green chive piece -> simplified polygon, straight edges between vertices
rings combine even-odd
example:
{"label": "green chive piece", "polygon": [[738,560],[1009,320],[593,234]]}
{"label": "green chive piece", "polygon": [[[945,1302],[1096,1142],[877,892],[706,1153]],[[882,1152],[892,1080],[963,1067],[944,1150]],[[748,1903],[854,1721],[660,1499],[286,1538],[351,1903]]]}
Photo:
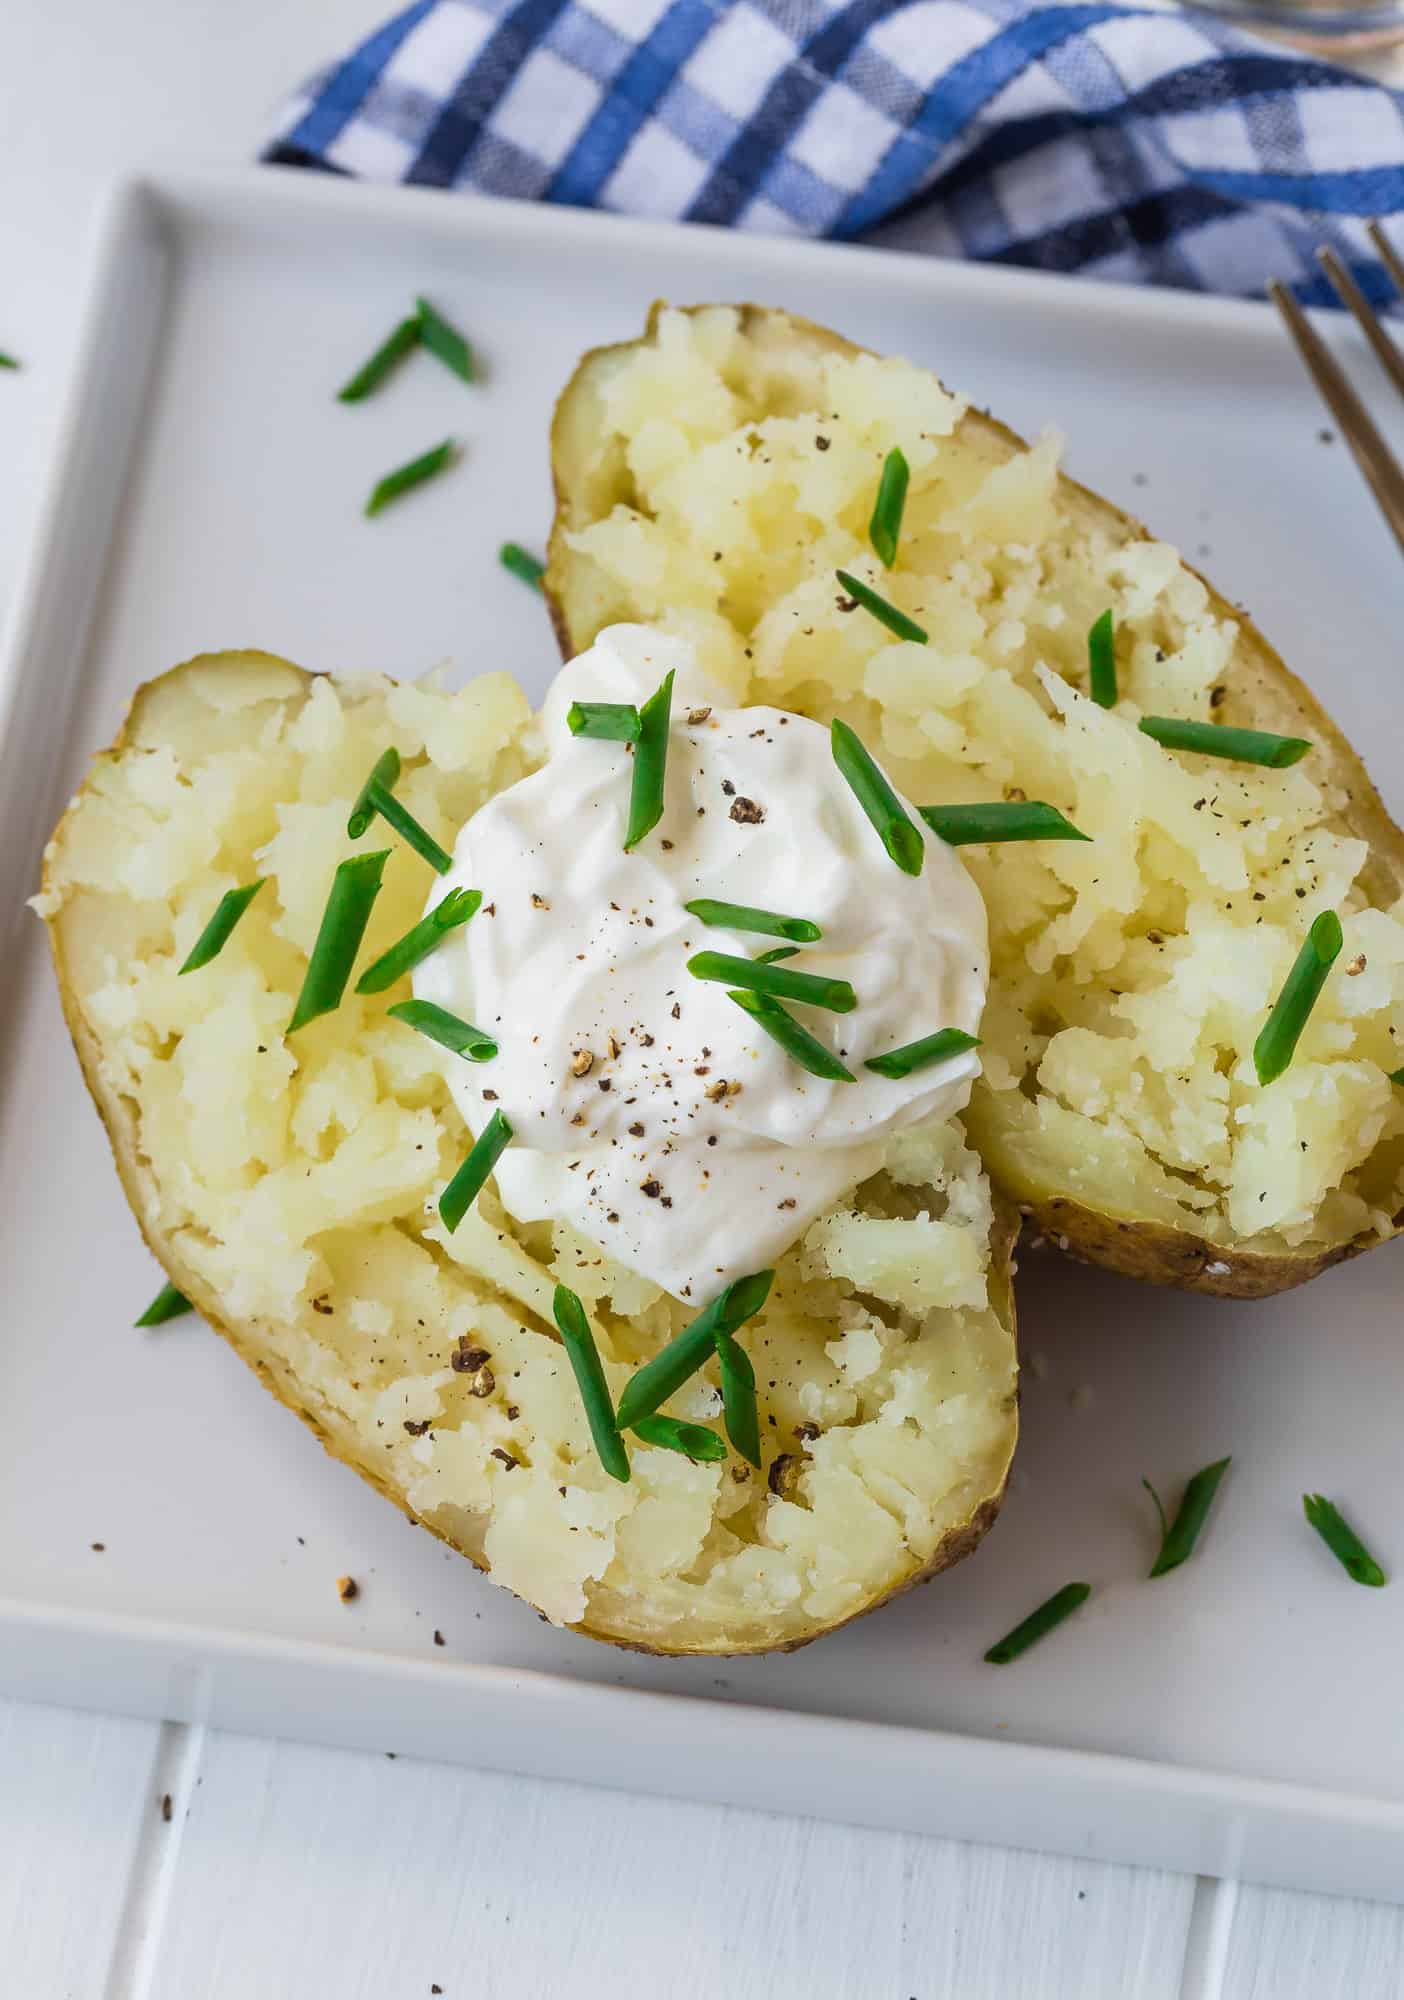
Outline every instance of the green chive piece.
{"label": "green chive piece", "polygon": [[826,1080],[852,1083],[858,1080],[833,1053],[777,1002],[755,991],[731,990],[727,996],[748,1014],[798,1064],[809,1073]]}
{"label": "green chive piece", "polygon": [[401,770],[401,761],[397,750],[391,746],[378,759],[355,802],[348,818],[347,829],[348,837],[356,841],[365,835],[378,810],[377,793],[390,791],[398,781]]}
{"label": "green chive piece", "polygon": [[794,971],[729,954],[708,951],[696,954],[687,961],[687,970],[702,981],[727,984],[779,999],[787,999],[844,1014],[852,1012],[857,1007],[857,996],[847,980]]}
{"label": "green chive piece", "polygon": [[195,1310],[190,1301],[173,1284],[166,1282],[134,1324],[138,1329],[156,1326]]}
{"label": "green chive piece", "polygon": [[907,814],[891,785],[855,732],[845,723],[835,718],[831,728],[831,742],[834,761],[879,836],[890,858],[905,872],[916,877],[923,871],[925,848],[922,833]]}
{"label": "green chive piece", "polygon": [[1312,924],[1267,1021],[1254,1044],[1254,1063],[1260,1085],[1268,1084],[1284,1073],[1291,1063],[1297,1043],[1344,940],[1339,917],[1332,911],[1322,912]]}
{"label": "green chive piece", "polygon": [[706,898],[698,898],[685,904],[684,908],[705,924],[784,938],[798,944],[815,943],[823,937],[821,927],[809,920],[776,913],[765,909]]}
{"label": "green chive piece", "polygon": [[414,817],[391,792],[378,792],[375,799],[376,808],[383,820],[395,831],[440,874],[447,874],[452,866],[452,857]]}
{"label": "green chive piece", "polygon": [[1102,613],[1091,627],[1088,636],[1089,676],[1089,693],[1093,702],[1106,709],[1115,707],[1118,697],[1118,684],[1114,645],[1115,635],[1113,614],[1110,608]]}
{"label": "green chive piece", "polygon": [[1074,826],[1058,809],[1041,801],[1012,801],[920,807],[920,818],[949,845],[1056,839],[1084,841],[1091,839]]}
{"label": "green chive piece", "polygon": [[19,361],[8,353],[0,351],[0,369],[13,370],[18,370],[21,365]]}
{"label": "green chive piece", "polygon": [[503,544],[499,551],[499,560],[502,566],[530,587],[541,590],[546,565],[519,544],[510,541]]}
{"label": "green chive piece", "polygon": [[420,324],[415,316],[401,321],[339,391],[337,399],[344,403],[358,402],[373,393],[420,341]]}
{"label": "green chive piece", "polygon": [[358,981],[355,990],[359,994],[372,994],[385,991],[438,947],[451,930],[469,921],[481,906],[483,893],[475,889],[452,890],[422,919],[368,968]]}
{"label": "green chive piece", "polygon": [[1066,1585],[1047,1600],[985,1653],[984,1658],[987,1663],[1002,1665],[1012,1662],[1062,1622],[1084,1603],[1091,1594],[1091,1586],[1084,1582],[1075,1582]]}
{"label": "green chive piece", "polygon": [[226,892],[180,968],[180,975],[203,968],[218,955],[251,902],[268,878],[258,878],[251,884]]}
{"label": "green chive piece", "polygon": [[716,1339],[727,1436],[737,1452],[757,1469],[762,1466],[755,1370],[750,1357],[731,1334],[718,1329]]}
{"label": "green chive piece", "polygon": [[628,821],[624,844],[625,852],[631,851],[657,823],[664,810],[666,765],[668,749],[674,674],[670,670],[659,688],[640,709],[640,734],[635,747]]}
{"label": "green chive piece", "polygon": [[1314,747],[1309,740],[1201,721],[1150,716],[1141,718],[1139,730],[1167,748],[1279,769],[1295,765]]}
{"label": "green chive piece", "polygon": [[425,348],[465,382],[473,382],[475,373],[472,352],[469,344],[456,328],[439,313],[428,300],[421,296],[416,298],[417,319],[416,323],[417,333]]}
{"label": "green chive piece", "polygon": [[353,839],[361,838],[377,814],[441,874],[448,873],[453,859],[394,795],[393,788],[400,775],[401,763],[398,752],[392,747],[378,759],[355,802],[347,824],[348,836]]}
{"label": "green chive piece", "polygon": [[766,1302],[774,1276],[773,1270],[766,1270],[736,1280],[717,1295],[675,1339],[636,1371],[627,1384],[619,1402],[617,1419],[620,1430],[633,1430],[641,1419],[652,1415],[692,1377],[716,1351],[717,1334],[731,1334],[760,1311]]}
{"label": "green chive piece", "polygon": [[448,467],[454,459],[458,449],[456,440],[450,438],[416,458],[393,470],[378,481],[365,505],[364,514],[371,519],[405,494],[431,479]]}
{"label": "green chive piece", "polygon": [[895,448],[887,454],[869,527],[869,539],[884,567],[889,570],[895,565],[902,521],[909,481],[909,465],[900,448]]}
{"label": "green chive piece", "polygon": [[1187,1483],[1173,1523],[1168,1522],[1159,1496],[1149,1481],[1143,1478],[1142,1483],[1156,1505],[1162,1532],[1162,1545],[1148,1576],[1153,1579],[1165,1574],[1181,1565],[1192,1553],[1206,1520],[1221,1481],[1231,1462],[1227,1456],[1196,1472]]}
{"label": "green chive piece", "polygon": [[923,1069],[979,1046],[979,1038],[957,1029],[948,1028],[865,1060],[864,1067],[884,1077],[899,1080]]}
{"label": "green chive piece", "polygon": [[513,1136],[512,1127],[500,1110],[495,1110],[462,1164],[442,1192],[438,1203],[440,1215],[449,1234],[454,1232],[475,1200]]}
{"label": "green chive piece", "polygon": [[578,1295],[563,1284],[556,1285],[552,1310],[580,1393],[593,1442],[606,1473],[625,1484],[631,1477],[628,1456],[616,1420],[605,1373],[585,1309]]}
{"label": "green chive piece", "polygon": [[799,955],[799,948],[795,946],[782,946],[758,954],[754,962],[761,965],[778,963]]}
{"label": "green chive piece", "polygon": [[1397,1085],[1404,1085],[1404,1067],[1392,1072],[1388,1073],[1388,1080]]}
{"label": "green chive piece", "polygon": [[291,1033],[339,1006],[378,893],[389,850],[381,851],[342,861],[338,866],[296,1006],[286,1032]]}
{"label": "green chive piece", "polygon": [[573,702],[567,712],[567,725],[573,735],[602,740],[638,742],[642,727],[639,709],[631,704]]}
{"label": "green chive piece", "polygon": [[389,1014],[445,1048],[474,1062],[490,1061],[498,1055],[498,1043],[478,1028],[431,1002],[413,999],[389,1006]]}
{"label": "green chive piece", "polygon": [[717,1462],[727,1457],[727,1445],[717,1433],[706,1426],[690,1423],[661,1414],[641,1418],[633,1427],[633,1434],[643,1442],[676,1452],[696,1462]]}
{"label": "green chive piece", "polygon": [[929,642],[929,636],[924,629],[894,605],[849,572],[840,569],[836,573],[838,580],[848,595],[886,628],[902,640],[925,644]]}
{"label": "green chive piece", "polygon": [[1387,1581],[1386,1574],[1333,1504],[1321,1494],[1303,1495],[1303,1506],[1306,1519],[1342,1564],[1352,1579],[1359,1584],[1376,1588],[1384,1587]]}

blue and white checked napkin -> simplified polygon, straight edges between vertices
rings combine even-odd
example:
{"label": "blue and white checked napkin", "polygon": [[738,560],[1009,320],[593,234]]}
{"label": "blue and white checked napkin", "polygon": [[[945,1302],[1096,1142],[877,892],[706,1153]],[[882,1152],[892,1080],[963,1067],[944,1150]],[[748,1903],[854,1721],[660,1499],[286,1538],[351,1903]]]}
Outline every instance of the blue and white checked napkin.
{"label": "blue and white checked napkin", "polygon": [[1364,233],[1364,221],[1404,211],[1404,95],[1234,31],[1204,16],[1119,5],[976,0],[419,0],[309,82],[288,108],[266,157],[360,176],[813,236],[862,237],[1029,267],[1251,295],[1279,276],[1312,303],[1335,303],[1313,261],[1316,243],[1331,242],[1377,301],[1393,296]]}

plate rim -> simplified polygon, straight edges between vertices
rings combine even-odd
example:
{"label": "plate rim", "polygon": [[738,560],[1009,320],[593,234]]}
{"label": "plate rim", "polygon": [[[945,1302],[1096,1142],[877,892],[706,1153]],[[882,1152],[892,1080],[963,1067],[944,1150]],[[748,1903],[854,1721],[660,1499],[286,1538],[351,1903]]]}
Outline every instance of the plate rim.
{"label": "plate rim", "polygon": [[[371,1749],[393,1741],[407,1753],[563,1779],[909,1830],[1396,1900],[1404,1896],[1404,1802],[1088,1749],[594,1682],[543,1670],[446,1661],[423,1663],[374,1649],[0,1597],[0,1694]],[[216,222],[257,229],[281,216],[383,228],[411,213],[432,238],[519,241],[567,252],[602,235],[635,254],[698,227],[766,285],[855,264],[910,294],[1000,302],[1036,299],[1043,316],[1113,315],[1127,326],[1183,322],[1224,341],[1258,343],[1275,326],[1267,303],[929,257],[901,249],[770,236],[450,191],[368,183],[280,164],[224,169],[159,163],[114,177],[96,205],[81,289],[80,325],[0,648],[0,750],[15,739],[13,724],[29,677],[37,672],[54,595],[78,558],[65,545],[65,516],[83,461],[86,427],[114,335],[104,308],[126,285],[126,260],[141,233],[170,252],[183,224]],[[89,594],[73,628],[86,643],[115,520],[115,490]],[[371,1688],[400,1691],[399,1714],[371,1723]],[[706,1737],[715,1774],[680,1768]],[[133,437],[145,396],[145,374],[133,401]],[[1320,315],[1335,336],[1352,337],[1334,315]],[[73,646],[72,682],[86,645]],[[777,1799],[777,1770],[792,1789]],[[1011,1839],[1010,1805],[1023,1814]]]}

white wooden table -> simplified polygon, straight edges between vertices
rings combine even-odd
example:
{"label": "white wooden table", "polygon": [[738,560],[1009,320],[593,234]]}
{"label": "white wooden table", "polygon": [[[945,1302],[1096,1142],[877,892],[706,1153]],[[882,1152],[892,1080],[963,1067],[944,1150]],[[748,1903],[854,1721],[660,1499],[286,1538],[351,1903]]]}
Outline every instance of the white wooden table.
{"label": "white wooden table", "polygon": [[[655,2000],[828,2000],[1179,2000],[1381,2000],[1404,1993],[1404,1911],[769,1816],[0,1702],[0,1993],[10,2000],[396,2000],[442,1992],[447,2000]],[[25,371],[0,383],[0,611],[13,583],[69,353],[74,282],[88,210],[103,177],[152,155],[224,163],[253,153],[279,90],[390,9],[384,0],[144,0],[129,8],[104,0],[8,0],[0,81],[0,343],[24,357]]]}

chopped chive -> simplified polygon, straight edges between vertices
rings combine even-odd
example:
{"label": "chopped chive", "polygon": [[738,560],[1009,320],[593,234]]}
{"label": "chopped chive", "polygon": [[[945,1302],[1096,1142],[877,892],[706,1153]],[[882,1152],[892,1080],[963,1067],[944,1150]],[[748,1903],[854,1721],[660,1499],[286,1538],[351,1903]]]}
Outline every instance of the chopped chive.
{"label": "chopped chive", "polygon": [[909,479],[909,465],[900,448],[895,448],[887,454],[869,527],[869,538],[872,546],[886,569],[891,569],[895,563]]}
{"label": "chopped chive", "polygon": [[785,915],[760,908],[705,898],[698,898],[685,904],[684,908],[705,924],[780,937],[799,944],[815,943],[823,937],[820,926],[807,919]]}
{"label": "chopped chive", "polygon": [[491,1174],[498,1160],[514,1135],[512,1127],[500,1110],[495,1110],[462,1164],[444,1189],[439,1199],[439,1212],[446,1228],[451,1233],[455,1231]]}
{"label": "chopped chive", "polygon": [[891,785],[855,732],[845,723],[835,718],[831,728],[831,744],[834,761],[879,836],[887,853],[900,869],[914,877],[922,872],[925,850],[923,835],[907,814]]}
{"label": "chopped chive", "polygon": [[517,543],[509,541],[503,544],[498,552],[501,565],[522,581],[532,588],[541,589],[546,565]]}
{"label": "chopped chive", "polygon": [[393,470],[378,481],[365,505],[364,512],[368,518],[374,517],[403,495],[431,479],[450,465],[457,451],[456,440],[449,438],[425,453]]}
{"label": "chopped chive", "polygon": [[1141,719],[1139,729],[1164,747],[1272,768],[1286,768],[1300,761],[1313,746],[1308,740],[1203,721],[1149,716]]}
{"label": "chopped chive", "polygon": [[377,793],[375,804],[382,819],[441,874],[447,874],[452,866],[452,858],[391,792]]}
{"label": "chopped chive", "polygon": [[987,1663],[1003,1665],[1012,1662],[1063,1621],[1084,1603],[1091,1593],[1091,1586],[1084,1582],[1075,1582],[1066,1585],[1047,1600],[985,1653],[984,1658]]}
{"label": "chopped chive", "polygon": [[1084,841],[1091,839],[1073,825],[1056,807],[1037,801],[990,802],[919,807],[920,817],[949,845],[1056,839]]}
{"label": "chopped chive", "polygon": [[641,732],[641,721],[639,709],[631,704],[573,702],[567,712],[567,725],[573,735],[602,740],[638,742]]}
{"label": "chopped chive", "polygon": [[387,1013],[452,1052],[475,1062],[494,1060],[498,1053],[498,1043],[478,1028],[431,1002],[412,998],[389,1007]]}
{"label": "chopped chive", "polygon": [[852,1083],[858,1080],[833,1053],[777,1002],[753,991],[731,990],[727,996],[748,1014],[797,1063],[809,1073],[827,1080]]}
{"label": "chopped chive", "polygon": [[604,1469],[613,1478],[625,1484],[631,1479],[628,1455],[619,1431],[604,1370],[586,1312],[579,1296],[563,1284],[556,1285],[552,1309],[581,1397],[591,1435]]}
{"label": "chopped chive", "polygon": [[0,350],[0,369],[13,370],[18,370],[21,364],[18,360],[6,352]]}
{"label": "chopped chive", "polygon": [[258,878],[251,884],[226,892],[180,968],[180,975],[203,968],[218,955],[251,902],[268,878]]}
{"label": "chopped chive", "polygon": [[393,788],[400,775],[401,763],[398,753],[392,746],[378,759],[355,802],[347,824],[348,836],[353,839],[361,838],[377,814],[441,874],[448,873],[453,859],[395,796]]}
{"label": "chopped chive", "polygon": [[794,971],[729,954],[708,951],[696,954],[687,961],[688,971],[703,981],[728,984],[772,997],[820,1007],[836,1013],[850,1013],[857,1007],[857,996],[847,980]]}
{"label": "chopped chive", "polygon": [[761,965],[778,963],[799,955],[799,948],[795,946],[782,946],[757,954],[754,962]]}
{"label": "chopped chive", "polygon": [[731,1334],[763,1308],[775,1274],[770,1269],[735,1280],[716,1296],[676,1338],[636,1371],[627,1384],[619,1402],[617,1421],[621,1430],[633,1430],[641,1419],[652,1415],[696,1373],[716,1350],[718,1333]]}
{"label": "chopped chive", "polygon": [[1181,1565],[1191,1554],[1204,1525],[1221,1481],[1232,1460],[1227,1456],[1196,1472],[1186,1484],[1173,1524],[1168,1521],[1158,1494],[1149,1481],[1143,1478],[1142,1483],[1154,1502],[1159,1516],[1162,1534],[1161,1548],[1148,1575],[1151,1579],[1166,1574]]}
{"label": "chopped chive", "polygon": [[979,1038],[957,1029],[949,1028],[865,1060],[864,1067],[888,1078],[899,1080],[923,1069],[979,1046]]}
{"label": "chopped chive", "polygon": [[378,893],[389,850],[381,851],[342,861],[338,866],[295,1009],[286,1032],[291,1033],[339,1006]]}
{"label": "chopped chive", "polygon": [[725,1425],[728,1438],[737,1452],[757,1469],[762,1465],[755,1369],[750,1357],[731,1334],[718,1328],[715,1339],[719,1361]]}
{"label": "chopped chive", "polygon": [[378,809],[377,793],[391,790],[398,781],[401,771],[401,762],[398,751],[392,746],[377,759],[352,808],[347,825],[348,837],[355,841],[362,838],[372,823]]}
{"label": "chopped chive", "polygon": [[666,766],[668,750],[674,672],[670,671],[658,689],[640,709],[640,734],[635,747],[628,821],[624,844],[625,852],[631,851],[657,823],[664,811]]}
{"label": "chopped chive", "polygon": [[1322,912],[1312,924],[1267,1021],[1253,1046],[1254,1065],[1260,1084],[1267,1085],[1288,1069],[1302,1031],[1344,941],[1339,917],[1332,911]]}
{"label": "chopped chive", "polygon": [[422,919],[368,968],[358,981],[355,990],[359,995],[383,992],[436,949],[450,931],[470,920],[482,904],[482,892],[475,889],[452,890]]}
{"label": "chopped chive", "polygon": [[474,363],[470,345],[457,329],[438,312],[428,300],[421,296],[416,298],[418,336],[426,349],[466,382],[474,381]]}
{"label": "chopped chive", "polygon": [[1089,691],[1092,702],[1109,710],[1117,704],[1118,686],[1114,644],[1115,635],[1113,613],[1109,607],[1096,620],[1088,632]]}
{"label": "chopped chive", "polygon": [[1388,1073],[1388,1080],[1397,1085],[1404,1085],[1404,1067],[1392,1072]]}
{"label": "chopped chive", "polygon": [[902,611],[849,572],[839,569],[836,573],[838,580],[849,596],[900,639],[923,644],[928,643],[928,633]]}
{"label": "chopped chive", "polygon": [[339,391],[337,399],[345,403],[359,402],[374,392],[394,369],[419,342],[420,326],[417,317],[412,316],[401,321]]}
{"label": "chopped chive", "polygon": [[1322,1495],[1303,1495],[1303,1507],[1306,1518],[1356,1583],[1380,1589],[1388,1582],[1385,1573],[1332,1503]]}
{"label": "chopped chive", "polygon": [[687,1422],[660,1413],[640,1419],[632,1428],[634,1435],[643,1442],[676,1452],[696,1462],[717,1462],[727,1457],[727,1444],[709,1427]]}
{"label": "chopped chive", "polygon": [[134,1324],[137,1328],[147,1328],[161,1324],[195,1310],[190,1301],[173,1284],[166,1282]]}

